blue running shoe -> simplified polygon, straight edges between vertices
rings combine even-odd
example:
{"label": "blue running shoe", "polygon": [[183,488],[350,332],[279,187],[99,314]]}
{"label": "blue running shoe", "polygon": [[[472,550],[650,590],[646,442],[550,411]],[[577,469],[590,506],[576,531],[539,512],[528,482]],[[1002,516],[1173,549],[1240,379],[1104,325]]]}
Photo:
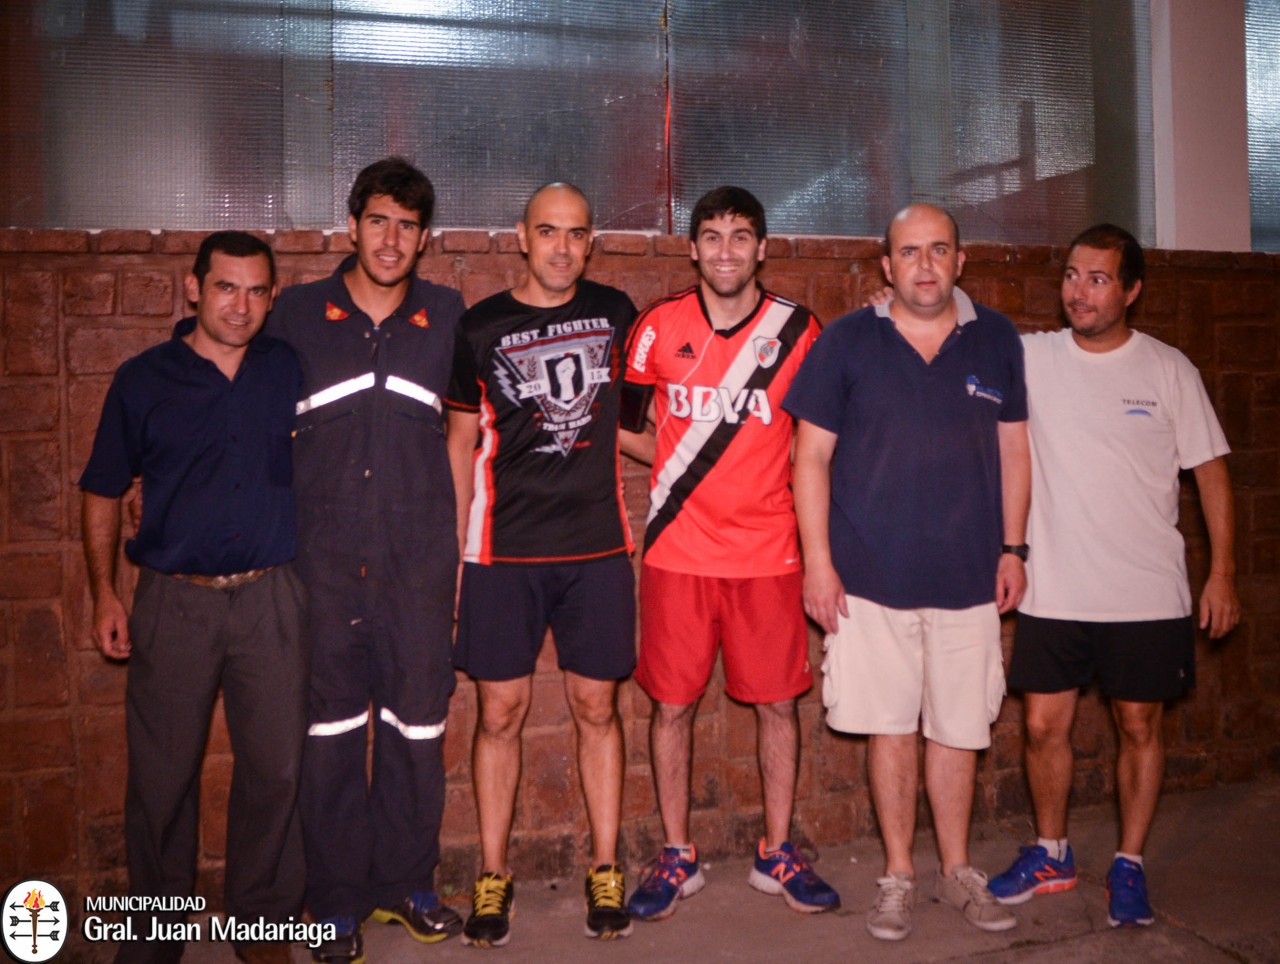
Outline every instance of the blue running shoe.
{"label": "blue running shoe", "polygon": [[1060,861],[1050,858],[1045,847],[1036,845],[1020,848],[1019,856],[1006,871],[988,882],[989,889],[999,902],[1006,905],[1016,905],[1026,902],[1036,895],[1063,892],[1074,888],[1078,882],[1072,849],[1068,846],[1064,859]]}
{"label": "blue running shoe", "polygon": [[705,886],[706,881],[698,866],[696,848],[690,848],[691,860],[682,859],[680,847],[665,847],[657,858],[642,871],[640,884],[629,900],[627,908],[631,916],[646,921],[662,920],[675,912],[677,900],[693,896]]}
{"label": "blue running shoe", "polygon": [[1149,926],[1154,923],[1154,914],[1148,899],[1143,866],[1124,858],[1116,857],[1107,875],[1108,922],[1111,927]]}
{"label": "blue running shoe", "polygon": [[765,842],[762,838],[758,846],[753,869],[748,880],[749,885],[766,894],[783,896],[790,908],[802,913],[815,913],[840,908],[840,898],[836,891],[818,876],[807,859],[788,841],[772,852],[765,852]]}
{"label": "blue running shoe", "polygon": [[320,919],[316,922],[323,927],[330,926],[333,937],[322,940],[311,949],[311,960],[316,964],[364,964],[365,960],[362,931],[362,924],[353,916],[337,916]]}

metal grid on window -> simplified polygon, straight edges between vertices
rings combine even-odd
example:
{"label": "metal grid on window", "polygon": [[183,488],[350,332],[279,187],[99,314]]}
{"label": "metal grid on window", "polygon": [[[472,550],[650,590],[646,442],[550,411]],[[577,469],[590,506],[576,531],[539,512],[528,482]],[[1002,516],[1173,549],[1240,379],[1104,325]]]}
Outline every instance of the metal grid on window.
{"label": "metal grid on window", "polygon": [[1245,17],[1248,127],[1252,245],[1254,250],[1280,252],[1280,0],[1247,0]]}
{"label": "metal grid on window", "polygon": [[1093,220],[1114,219],[1153,240],[1146,0],[1067,5],[1050,0],[867,0],[854,4],[836,0],[471,0],[22,0],[0,7],[6,98],[0,108],[0,223],[34,227],[289,228],[341,226],[347,188],[359,167],[390,152],[407,155],[431,175],[440,194],[436,226],[506,227],[532,189],[548,180],[571,180],[588,192],[602,227],[683,232],[695,198],[720,183],[741,183],[764,199],[773,231],[877,236],[894,209],[910,200],[932,200],[955,210],[969,238],[1053,243]]}

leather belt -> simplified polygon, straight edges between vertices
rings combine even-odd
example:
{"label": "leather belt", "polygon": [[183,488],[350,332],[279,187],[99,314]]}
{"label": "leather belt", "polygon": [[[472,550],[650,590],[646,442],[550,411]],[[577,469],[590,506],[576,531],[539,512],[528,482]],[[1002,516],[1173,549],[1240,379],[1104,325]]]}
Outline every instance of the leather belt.
{"label": "leather belt", "polygon": [[198,586],[223,590],[233,590],[255,582],[272,570],[274,566],[266,567],[233,574],[212,576],[193,574],[172,574],[173,578]]}

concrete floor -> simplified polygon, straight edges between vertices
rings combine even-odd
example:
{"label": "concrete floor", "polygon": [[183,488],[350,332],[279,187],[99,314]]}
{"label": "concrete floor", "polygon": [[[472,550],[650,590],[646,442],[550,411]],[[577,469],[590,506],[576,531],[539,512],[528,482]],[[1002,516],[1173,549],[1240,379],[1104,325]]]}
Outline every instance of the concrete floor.
{"label": "concrete floor", "polygon": [[[1111,807],[1095,807],[1073,814],[1071,839],[1082,878],[1076,889],[1062,894],[1039,897],[1015,909],[1020,925],[1002,934],[985,934],[965,923],[957,911],[932,899],[932,879],[937,865],[930,834],[919,836],[917,875],[923,883],[911,937],[898,944],[871,939],[863,925],[883,859],[877,839],[824,850],[815,868],[842,896],[844,907],[838,912],[808,917],[791,912],[781,899],[764,896],[745,885],[750,866],[747,858],[702,864],[709,885],[663,923],[637,923],[630,938],[601,945],[583,938],[582,881],[519,882],[511,942],[504,948],[481,952],[454,939],[437,945],[417,945],[399,925],[366,924],[366,951],[369,964],[408,962],[502,961],[506,962],[773,961],[831,962],[863,959],[890,962],[958,961],[980,958],[985,962],[1094,962],[1099,961],[1280,962],[1280,783],[1264,782],[1170,795],[1163,799],[1146,855],[1149,887],[1158,922],[1146,929],[1112,930],[1107,923],[1104,877],[1116,844],[1115,815]],[[975,826],[971,854],[974,865],[993,874],[1007,867],[1030,828],[1026,823]],[[226,944],[189,944],[184,960],[193,964],[227,964],[235,958]],[[88,947],[72,944],[66,956],[85,961],[106,959],[111,946]],[[306,948],[295,944],[294,964],[310,960]]]}

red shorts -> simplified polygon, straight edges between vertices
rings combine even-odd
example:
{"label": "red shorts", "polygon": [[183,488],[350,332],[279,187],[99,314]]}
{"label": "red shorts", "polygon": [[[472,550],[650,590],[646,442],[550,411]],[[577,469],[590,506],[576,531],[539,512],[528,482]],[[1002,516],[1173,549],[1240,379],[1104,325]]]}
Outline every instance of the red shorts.
{"label": "red shorts", "polygon": [[644,565],[640,583],[641,643],[635,679],[657,701],[676,706],[690,705],[701,697],[711,676],[718,648],[724,648],[725,693],[745,703],[772,703],[794,698],[812,687],[812,673],[808,658],[808,632],[802,604],[802,572],[755,578],[725,578],[678,573]]}

